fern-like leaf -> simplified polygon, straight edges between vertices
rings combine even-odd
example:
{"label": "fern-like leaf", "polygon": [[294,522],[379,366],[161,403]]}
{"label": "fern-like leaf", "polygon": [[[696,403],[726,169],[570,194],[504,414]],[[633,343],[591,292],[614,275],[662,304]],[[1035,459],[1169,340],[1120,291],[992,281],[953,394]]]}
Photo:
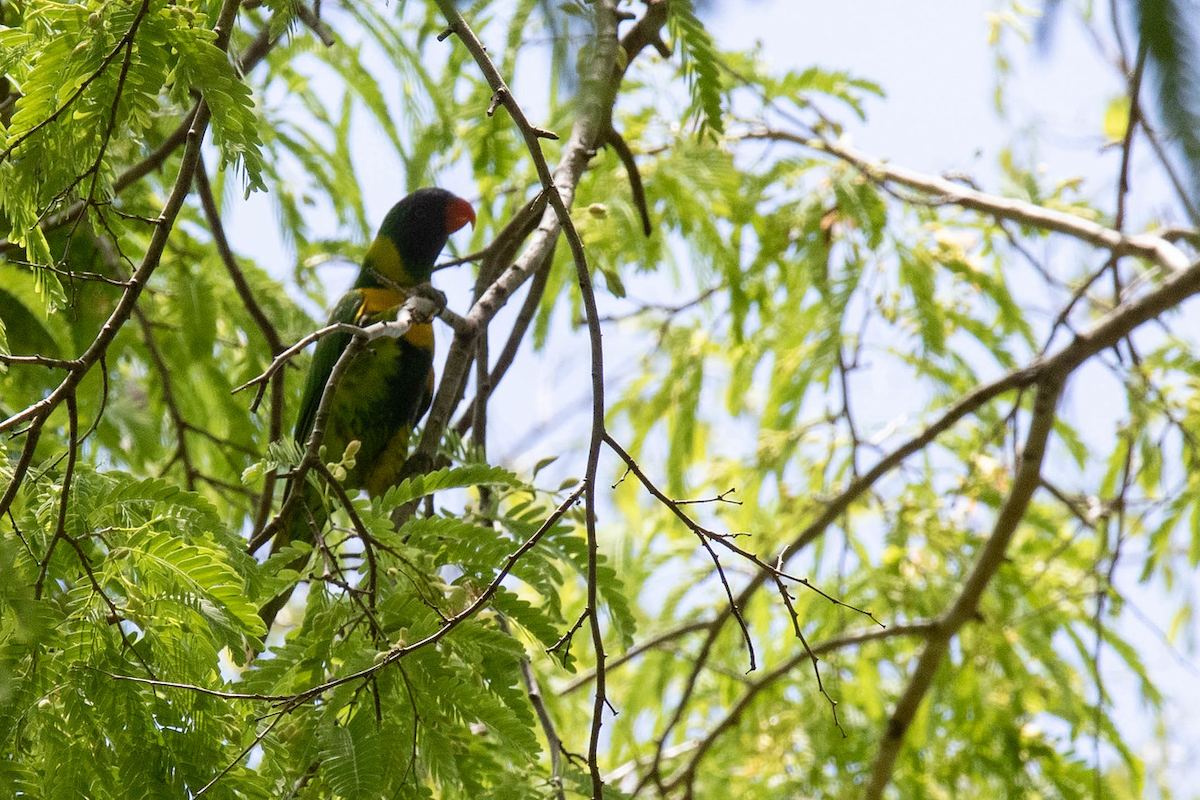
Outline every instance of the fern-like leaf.
{"label": "fern-like leaf", "polygon": [[1138,0],[1135,5],[1142,42],[1151,60],[1154,75],[1157,81],[1159,109],[1167,128],[1178,141],[1192,179],[1191,186],[1190,211],[1195,219],[1200,201],[1200,143],[1200,86],[1197,82],[1197,70],[1200,54],[1190,28],[1192,8],[1178,0]]}
{"label": "fern-like leaf", "polygon": [[698,120],[700,136],[706,133],[715,138],[724,133],[723,116],[723,93],[720,74],[721,70],[720,58],[712,36],[697,17],[691,0],[672,0],[668,8],[668,29],[673,40],[680,45],[680,54],[691,97],[688,118]]}

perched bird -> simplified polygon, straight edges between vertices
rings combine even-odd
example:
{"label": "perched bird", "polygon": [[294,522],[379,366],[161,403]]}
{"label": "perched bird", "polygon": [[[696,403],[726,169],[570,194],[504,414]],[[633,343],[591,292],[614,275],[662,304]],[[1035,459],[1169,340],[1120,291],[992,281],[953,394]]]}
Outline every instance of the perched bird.
{"label": "perched bird", "polygon": [[[339,460],[352,440],[361,443],[351,468],[347,469],[342,484],[349,492],[363,488],[376,497],[397,483],[407,455],[411,429],[430,407],[434,384],[432,323],[414,324],[401,338],[382,337],[369,343],[351,362],[332,399],[323,439],[327,460]],[[406,290],[429,281],[437,258],[450,234],[475,221],[475,212],[468,202],[439,188],[424,188],[410,194],[390,209],[367,253],[355,283],[331,310],[328,323],[350,323],[361,327],[394,318],[408,296]],[[338,332],[319,340],[312,360],[294,433],[295,440],[303,447],[308,441],[325,387],[336,362],[353,337]],[[279,520],[272,553],[292,541],[313,541],[313,530],[322,527],[328,516],[319,491],[309,482],[302,488],[289,481],[285,494],[285,508],[291,492],[303,491],[300,501],[292,503],[292,512]],[[274,617],[290,596],[290,590],[264,605],[261,615],[269,630]]]}

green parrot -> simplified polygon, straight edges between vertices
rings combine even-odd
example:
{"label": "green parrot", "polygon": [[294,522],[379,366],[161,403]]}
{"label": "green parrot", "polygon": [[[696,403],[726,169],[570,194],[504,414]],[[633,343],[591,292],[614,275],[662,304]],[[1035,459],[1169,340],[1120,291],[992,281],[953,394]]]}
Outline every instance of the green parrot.
{"label": "green parrot", "polygon": [[[328,459],[339,459],[353,440],[361,443],[352,468],[347,470],[342,485],[350,493],[363,488],[372,496],[381,495],[398,482],[407,454],[410,431],[430,407],[434,385],[432,323],[414,324],[401,338],[377,338],[355,357],[334,394],[322,442]],[[451,234],[477,218],[468,202],[440,188],[423,188],[405,197],[388,212],[363,262],[357,280],[331,311],[327,324],[346,323],[362,326],[393,319],[408,296],[404,290],[429,282],[436,259]],[[303,448],[310,436],[325,386],[336,362],[353,337],[338,332],[320,339],[314,352],[294,432],[295,439]],[[292,541],[313,541],[313,531],[322,527],[328,516],[316,487],[306,481],[301,501],[293,504],[294,512],[279,520],[271,553]],[[265,605],[260,613],[268,629],[291,593],[290,589]],[[298,487],[290,480],[284,492],[285,501]]]}

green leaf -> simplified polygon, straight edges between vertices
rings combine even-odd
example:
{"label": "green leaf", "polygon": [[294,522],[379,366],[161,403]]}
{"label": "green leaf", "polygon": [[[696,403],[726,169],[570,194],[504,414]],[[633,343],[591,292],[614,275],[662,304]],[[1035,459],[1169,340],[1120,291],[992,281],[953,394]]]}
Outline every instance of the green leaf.
{"label": "green leaf", "polygon": [[378,735],[374,729],[373,716],[368,709],[360,709],[346,726],[331,725],[323,726],[320,730],[321,757],[327,769],[327,777],[331,787],[338,796],[350,798],[379,796],[380,791],[380,777],[383,772],[383,758]]}
{"label": "green leaf", "polygon": [[1156,78],[1160,109],[1168,131],[1180,147],[1189,166],[1193,207],[1200,196],[1200,187],[1195,176],[1200,175],[1200,93],[1193,65],[1198,49],[1189,24],[1191,17],[1190,9],[1176,0],[1137,0],[1134,5],[1141,40],[1146,46],[1154,67],[1151,74]]}
{"label": "green leaf", "polygon": [[673,0],[668,7],[667,25],[672,38],[680,44],[679,52],[691,95],[691,106],[688,117],[699,121],[698,133],[702,138],[706,133],[715,139],[724,133],[723,107],[724,99],[720,76],[721,65],[719,55],[711,35],[695,14],[692,0]]}
{"label": "green leaf", "polygon": [[226,55],[214,45],[215,35],[212,31],[196,27],[177,27],[166,32],[167,41],[178,52],[179,58],[174,70],[173,92],[178,96],[185,96],[190,89],[200,90],[212,113],[213,144],[221,151],[221,166],[234,165],[244,168],[247,181],[247,191],[267,189],[263,177],[262,144],[250,89],[236,74]]}
{"label": "green leaf", "polygon": [[1129,122],[1130,100],[1127,95],[1122,95],[1112,99],[1105,110],[1102,125],[1102,130],[1106,138],[1111,142],[1121,142],[1125,137]]}
{"label": "green leaf", "polygon": [[199,608],[207,617],[222,611],[228,620],[238,623],[239,628],[246,636],[261,637],[266,631],[255,605],[249,602],[241,579],[218,550],[186,544],[168,530],[163,530],[156,533],[136,536],[126,545],[113,550],[114,557],[128,557],[138,569],[148,569],[150,574],[161,575],[164,580],[161,588],[170,592],[178,592],[211,601],[213,605],[200,604]]}
{"label": "green leaf", "polygon": [[383,500],[383,506],[389,508],[396,507],[439,491],[485,485],[502,486],[521,486],[519,479],[508,470],[483,464],[454,468],[446,468],[407,479],[387,492]]}

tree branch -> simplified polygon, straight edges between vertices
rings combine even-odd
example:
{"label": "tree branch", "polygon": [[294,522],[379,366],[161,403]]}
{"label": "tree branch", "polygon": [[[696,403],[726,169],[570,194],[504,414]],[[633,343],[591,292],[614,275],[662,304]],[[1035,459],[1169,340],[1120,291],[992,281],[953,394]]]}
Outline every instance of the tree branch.
{"label": "tree branch", "polygon": [[701,761],[719,737],[739,724],[742,716],[763,691],[774,685],[811,657],[817,657],[849,647],[906,636],[920,637],[928,635],[936,627],[934,622],[922,622],[906,625],[899,625],[884,629],[875,628],[814,644],[809,652],[802,652],[790,658],[752,683],[737,701],[731,705],[727,713],[697,744],[688,761],[665,782],[665,789],[670,790],[681,784],[690,785],[694,779]]}
{"label": "tree branch", "polygon": [[1154,234],[1127,235],[1082,217],[1013,198],[987,194],[941,177],[931,176],[874,159],[848,146],[822,139],[811,138],[773,129],[757,128],[746,134],[745,138],[790,142],[830,154],[861,170],[869,179],[878,183],[895,182],[935,198],[935,204],[955,205],[1000,219],[1013,221],[1023,225],[1067,235],[1118,256],[1130,255],[1145,259],[1171,271],[1185,270],[1191,261],[1170,242]]}
{"label": "tree branch", "polygon": [[552,529],[571,506],[575,504],[586,489],[586,484],[582,484],[550,515],[530,538],[509,555],[493,580],[467,608],[450,618],[436,631],[423,639],[410,644],[395,645],[372,665],[350,674],[337,677],[299,693],[282,698],[289,706],[309,701],[329,690],[346,683],[370,678],[377,672],[400,660],[410,653],[437,642],[456,627],[476,614],[488,603],[512,569],[524,554],[534,547],[547,532]]}
{"label": "tree branch", "polygon": [[[610,672],[636,658],[644,653],[692,633],[707,629],[712,621],[693,621],[667,630],[653,636],[628,649],[625,653],[607,662],[607,667]],[[595,670],[587,670],[576,677],[560,688],[557,692],[559,696],[565,696],[574,692],[591,681],[595,675]]]}
{"label": "tree branch", "polygon": [[1007,498],[995,522],[992,533],[979,554],[974,567],[954,605],[933,624],[912,676],[887,725],[872,767],[870,780],[864,793],[865,800],[879,800],[888,784],[905,735],[933,681],[938,668],[949,649],[950,642],[960,629],[977,614],[980,598],[1004,560],[1006,550],[1027,510],[1033,495],[1038,486],[1047,443],[1054,426],[1058,399],[1062,392],[1065,374],[1057,371],[1047,371],[1045,379],[1038,387],[1029,428],[1018,469]]}
{"label": "tree branch", "polygon": [[[187,195],[199,160],[201,143],[210,118],[208,106],[202,102],[195,115],[174,187],[155,223],[155,229],[141,263],[129,280],[129,284],[98,334],[60,384],[48,396],[0,423],[0,432],[11,431],[24,422],[30,422],[30,432],[39,431],[51,414],[78,386],[94,365],[103,358],[116,335],[128,320],[144,287],[159,264],[172,228]],[[0,516],[5,513],[26,474],[20,463],[4,496],[0,501]],[[25,449],[29,450],[37,437],[33,435],[27,438]],[[239,0],[226,0],[227,4],[236,6]]]}
{"label": "tree branch", "polygon": [[[202,158],[196,168],[196,188],[219,256],[241,301],[262,335],[273,357],[278,356],[285,348],[276,328],[255,297],[229,244],[204,163]],[[285,393],[284,372],[277,372],[270,384],[272,394],[267,434],[269,442],[278,441],[282,435],[283,408]],[[272,470],[265,477],[254,519],[252,537],[263,530],[269,519],[276,481],[276,474]]]}

